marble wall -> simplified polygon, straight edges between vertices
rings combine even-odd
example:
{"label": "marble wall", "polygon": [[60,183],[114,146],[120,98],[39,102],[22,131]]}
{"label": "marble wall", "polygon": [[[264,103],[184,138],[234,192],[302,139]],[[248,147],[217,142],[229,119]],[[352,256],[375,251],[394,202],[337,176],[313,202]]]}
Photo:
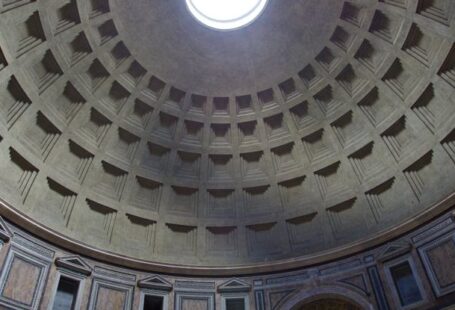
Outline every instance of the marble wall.
{"label": "marble wall", "polygon": [[[130,269],[100,261],[93,257],[84,257],[41,240],[4,218],[0,218],[0,236],[2,245],[0,251],[0,309],[51,309],[56,301],[63,302],[56,295],[60,279],[64,278],[76,282],[80,288],[74,294],[73,306],[78,309],[152,309],[150,300],[145,300],[145,296],[155,296],[162,305],[158,309],[195,310],[228,310],[227,301],[231,299],[244,301],[245,309],[254,310],[299,309],[305,305],[310,309],[321,303],[312,303],[320,298],[326,298],[328,302],[344,301],[363,309],[424,309],[436,307],[441,309],[455,302],[455,214],[452,210],[400,238],[349,257],[324,264],[287,272],[235,277],[186,277],[175,275],[166,275]],[[400,281],[392,277],[396,266],[405,266],[410,275],[405,281],[411,281],[415,288],[414,297],[407,292],[399,293],[396,283]],[[412,304],[405,305],[410,299]]]}

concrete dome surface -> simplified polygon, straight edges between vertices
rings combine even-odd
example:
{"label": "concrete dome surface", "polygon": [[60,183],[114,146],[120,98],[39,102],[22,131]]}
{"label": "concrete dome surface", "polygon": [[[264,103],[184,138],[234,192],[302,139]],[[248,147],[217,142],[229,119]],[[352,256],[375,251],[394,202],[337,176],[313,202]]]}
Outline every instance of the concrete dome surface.
{"label": "concrete dome surface", "polygon": [[455,57],[454,4],[450,1],[364,0],[270,0],[263,13],[247,27],[227,32],[217,31],[201,25],[188,12],[185,1],[142,0],[76,0],[62,1],[2,0],[0,6],[0,196],[4,206],[2,213],[48,240],[82,254],[103,257],[130,266],[199,273],[275,271],[335,259],[395,237],[447,209],[445,202],[455,190]]}

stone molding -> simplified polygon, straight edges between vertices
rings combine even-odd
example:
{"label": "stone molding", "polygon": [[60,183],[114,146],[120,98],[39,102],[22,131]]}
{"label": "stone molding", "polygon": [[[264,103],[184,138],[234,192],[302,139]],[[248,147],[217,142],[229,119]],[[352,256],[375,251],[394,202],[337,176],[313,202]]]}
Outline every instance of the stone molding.
{"label": "stone molding", "polygon": [[55,264],[59,267],[61,267],[79,273],[83,274],[87,276],[91,275],[92,271],[92,269],[83,259],[78,256],[72,256],[70,257],[64,257],[58,258],[55,260]]}
{"label": "stone molding", "polygon": [[278,305],[280,309],[292,309],[298,306],[317,299],[323,297],[321,298],[333,297],[350,302],[361,307],[361,309],[370,310],[374,309],[373,305],[364,297],[358,293],[352,290],[339,286],[324,286],[320,287],[316,287],[312,289],[303,289],[296,292],[291,297],[287,299],[282,303]]}
{"label": "stone molding", "polygon": [[242,280],[238,279],[232,279],[222,284],[217,287],[218,292],[222,293],[243,292],[247,292],[251,291],[252,288],[250,284]]}
{"label": "stone molding", "polygon": [[9,241],[13,234],[12,233],[9,229],[4,220],[0,216],[0,240],[1,240],[6,243],[7,242]]}
{"label": "stone molding", "polygon": [[168,292],[172,291],[173,287],[171,283],[163,278],[157,275],[154,275],[141,280],[139,280],[137,285],[141,288],[154,289],[152,290],[164,291]]}
{"label": "stone molding", "polygon": [[56,244],[66,249],[70,249],[83,255],[95,258],[99,260],[131,268],[163,273],[183,275],[202,276],[216,276],[231,275],[234,273],[238,275],[283,271],[298,268],[303,268],[310,265],[319,264],[345,256],[355,254],[363,249],[376,246],[409,232],[446,211],[452,207],[455,203],[455,193],[450,195],[440,202],[434,205],[418,215],[408,220],[395,228],[380,233],[373,237],[366,240],[314,255],[305,256],[298,258],[258,264],[254,264],[234,267],[202,267],[178,265],[166,264],[136,259],[101,250],[65,236],[39,223],[19,212],[10,205],[0,199],[0,215],[20,226],[32,230],[40,237]]}

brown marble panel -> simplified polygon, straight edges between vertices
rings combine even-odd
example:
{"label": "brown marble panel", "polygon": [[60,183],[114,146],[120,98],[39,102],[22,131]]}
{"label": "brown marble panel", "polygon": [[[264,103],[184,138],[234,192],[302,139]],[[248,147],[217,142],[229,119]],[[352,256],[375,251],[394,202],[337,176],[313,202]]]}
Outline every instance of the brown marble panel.
{"label": "brown marble panel", "polygon": [[186,299],[186,298],[182,300],[182,303],[181,310],[207,310],[208,308],[208,302],[207,300],[195,299]]}
{"label": "brown marble panel", "polygon": [[444,242],[438,246],[431,249],[426,252],[430,261],[435,274],[441,288],[448,286],[455,283],[455,242],[451,239]]}
{"label": "brown marble panel", "polygon": [[17,257],[15,257],[12,262],[10,270],[4,289],[2,293],[3,297],[5,297],[15,301],[30,305],[32,304],[34,292],[38,283],[40,274],[40,268],[28,262]]}
{"label": "brown marble panel", "polygon": [[95,309],[100,310],[120,310],[124,309],[126,298],[126,293],[123,291],[111,289],[110,288],[100,287],[98,293],[98,297],[96,303]]}

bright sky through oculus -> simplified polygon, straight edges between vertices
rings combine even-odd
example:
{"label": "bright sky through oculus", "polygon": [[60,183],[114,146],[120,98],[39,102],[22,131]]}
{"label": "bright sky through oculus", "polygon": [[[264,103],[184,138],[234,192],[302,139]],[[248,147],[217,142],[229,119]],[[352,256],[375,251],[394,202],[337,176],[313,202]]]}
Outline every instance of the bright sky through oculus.
{"label": "bright sky through oculus", "polygon": [[230,30],[239,28],[247,25],[254,21],[263,11],[266,5],[268,0],[186,0],[187,6],[190,11],[197,20],[209,27],[221,30]]}

